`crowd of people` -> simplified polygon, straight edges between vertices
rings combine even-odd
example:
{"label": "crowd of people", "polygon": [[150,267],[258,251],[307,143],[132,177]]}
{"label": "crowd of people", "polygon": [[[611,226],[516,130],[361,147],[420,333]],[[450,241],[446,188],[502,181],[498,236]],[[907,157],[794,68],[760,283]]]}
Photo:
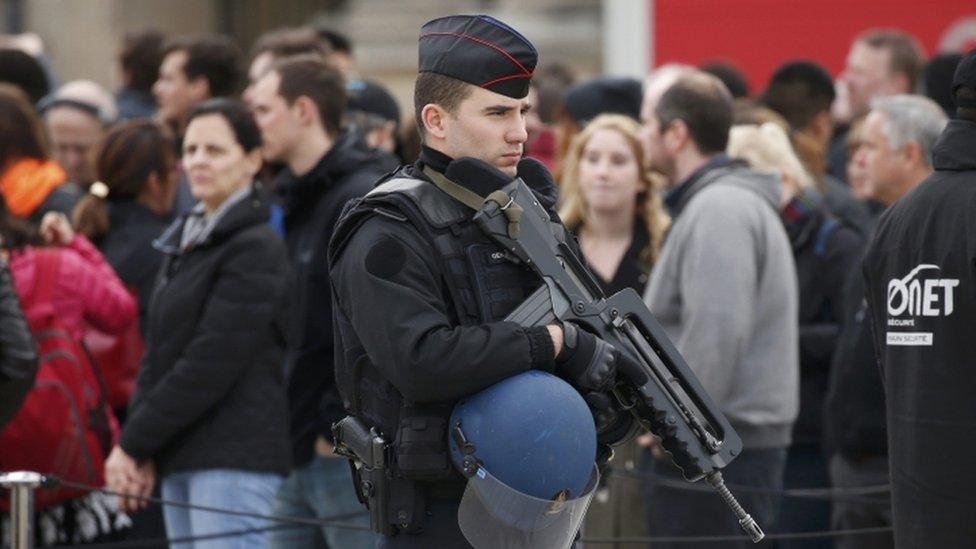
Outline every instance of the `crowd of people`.
{"label": "crowd of people", "polygon": [[[781,497],[784,490],[810,488],[860,489],[890,484],[885,389],[878,366],[860,264],[879,217],[932,174],[937,140],[956,111],[949,89],[962,52],[928,57],[912,35],[888,28],[867,30],[852,42],[844,70],[835,78],[813,60],[788,61],[754,94],[734,65],[655,67],[646,80],[601,76],[579,80],[570,67],[541,60],[524,92],[484,84],[471,97],[457,91],[468,76],[424,68],[424,42],[414,112],[404,117],[385,85],[359,76],[350,39],[328,29],[284,28],[261,35],[247,57],[225,36],[166,37],[154,31],[126,35],[119,58],[125,81],[114,94],[87,79],[58,84],[46,60],[16,49],[0,50],[0,442],[0,470],[39,468],[32,456],[51,452],[48,472],[122,494],[119,498],[61,487],[38,499],[36,535],[40,546],[166,537],[173,540],[240,530],[237,547],[371,547],[376,540],[344,459],[334,454],[332,425],[363,403],[351,402],[341,383],[366,384],[370,401],[428,402],[450,393],[434,379],[380,381],[357,361],[514,361],[480,354],[495,338],[524,345],[533,367],[569,371],[572,355],[552,331],[485,332],[483,346],[402,357],[383,329],[366,336],[364,326],[383,321],[420,342],[441,310],[423,303],[409,310],[396,277],[442,277],[432,292],[468,292],[472,316],[485,307],[499,320],[518,303],[524,283],[505,261],[473,249],[442,261],[402,252],[426,246],[418,236],[394,234],[407,217],[376,207],[382,220],[354,226],[343,256],[330,256],[330,241],[346,207],[404,164],[407,176],[446,171],[452,159],[491,144],[486,125],[451,138],[451,119],[517,116],[519,127],[505,134],[500,157],[514,169],[522,155],[545,163],[559,187],[553,211],[575,238],[581,258],[607,296],[629,287],[640,295],[741,438],[745,449],[723,472],[745,506],[767,531],[786,533],[890,527],[893,519],[888,492],[828,500]],[[681,476],[653,436],[644,434],[617,446],[583,524],[583,537],[736,535],[739,525],[718,496],[675,486]],[[780,547],[894,547],[891,531],[776,543]],[[274,527],[267,515],[339,521],[356,527]],[[56,368],[52,344],[92,373],[66,380]],[[147,503],[150,496],[235,511],[237,515]],[[483,93],[524,100],[527,110],[492,103]],[[490,274],[484,288],[462,281],[466,269]],[[68,333],[67,344],[43,339],[53,328]]]}

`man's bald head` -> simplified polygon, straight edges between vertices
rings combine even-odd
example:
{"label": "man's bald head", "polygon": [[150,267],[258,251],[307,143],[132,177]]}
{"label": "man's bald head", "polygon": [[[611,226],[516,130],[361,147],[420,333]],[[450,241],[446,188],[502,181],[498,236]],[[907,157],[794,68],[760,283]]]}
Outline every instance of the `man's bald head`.
{"label": "man's bald head", "polygon": [[688,65],[674,63],[663,65],[652,72],[644,81],[644,93],[642,107],[642,117],[653,112],[662,94],[681,77],[685,75],[691,74],[697,71],[695,67]]}
{"label": "man's bald head", "polygon": [[677,120],[683,121],[691,137],[702,154],[709,155],[723,152],[726,147],[733,116],[733,98],[723,83],[715,76],[699,71],[691,71],[679,75],[663,93],[658,101],[654,111],[661,129],[666,128]]}
{"label": "man's bald head", "polygon": [[40,102],[39,109],[42,114],[51,147],[52,156],[67,172],[69,181],[81,184],[89,183],[96,178],[92,152],[102,138],[106,126],[115,120],[117,112],[114,100],[106,90],[94,82],[85,80],[77,80],[65,84],[53,94]]}

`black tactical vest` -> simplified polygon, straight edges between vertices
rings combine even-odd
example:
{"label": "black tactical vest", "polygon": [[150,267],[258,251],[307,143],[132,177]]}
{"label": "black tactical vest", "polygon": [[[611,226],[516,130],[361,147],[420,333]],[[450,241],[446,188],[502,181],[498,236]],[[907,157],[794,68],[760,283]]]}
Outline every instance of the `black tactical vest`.
{"label": "black tactical vest", "polygon": [[[467,326],[500,321],[542,284],[538,276],[488,238],[472,221],[474,212],[427,181],[401,177],[386,181],[362,198],[348,205],[336,227],[330,247],[330,261],[336,259],[358,226],[371,217],[378,215],[410,224],[418,230],[437,252],[444,279],[431,284],[441,284],[449,310],[458,325]],[[398,391],[384,379],[370,361],[351,325],[338,310],[336,327],[341,339],[341,357],[337,356],[336,383],[347,411],[390,435],[395,431],[404,402]],[[439,413],[450,414],[453,403],[445,403]]]}

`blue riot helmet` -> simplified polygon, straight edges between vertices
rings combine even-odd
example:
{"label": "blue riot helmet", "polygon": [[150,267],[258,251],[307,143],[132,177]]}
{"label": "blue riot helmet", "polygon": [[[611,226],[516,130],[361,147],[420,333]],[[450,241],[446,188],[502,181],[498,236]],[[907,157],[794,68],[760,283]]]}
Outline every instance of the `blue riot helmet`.
{"label": "blue riot helmet", "polygon": [[502,381],[458,403],[450,419],[449,434],[452,462],[469,478],[458,512],[459,527],[474,547],[568,548],[575,537],[600,478],[595,463],[597,444],[596,430],[590,409],[577,391],[558,377],[539,371],[529,371]]}

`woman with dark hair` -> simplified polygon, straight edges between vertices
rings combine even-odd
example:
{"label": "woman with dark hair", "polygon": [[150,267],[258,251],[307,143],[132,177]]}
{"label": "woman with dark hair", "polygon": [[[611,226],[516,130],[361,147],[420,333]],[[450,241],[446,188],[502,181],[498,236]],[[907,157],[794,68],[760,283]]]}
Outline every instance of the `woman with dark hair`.
{"label": "woman with dark hair", "polygon": [[140,320],[144,322],[152,286],[162,260],[162,254],[151,245],[167,226],[176,188],[176,156],[173,143],[156,124],[148,120],[135,120],[121,124],[108,133],[99,147],[95,161],[97,180],[73,210],[72,219],[75,228],[97,245],[126,285],[136,291],[139,303]]}
{"label": "woman with dark hair", "polygon": [[[147,348],[120,441],[105,464],[108,486],[127,495],[147,495],[151,490],[158,470],[164,499],[258,514],[269,514],[281,479],[290,466],[287,414],[283,386],[283,320],[288,271],[285,247],[269,226],[269,202],[254,178],[261,166],[260,133],[246,107],[238,101],[217,98],[199,105],[191,114],[183,143],[183,165],[198,205],[168,228],[156,242],[165,257],[152,294],[147,321]],[[163,512],[170,539],[265,527],[263,520],[169,506]],[[264,547],[260,532],[237,537],[239,547]],[[142,504],[123,497],[122,507],[133,510]]]}
{"label": "woman with dark hair", "polygon": [[43,65],[38,59],[22,50],[14,47],[2,47],[0,51],[0,82],[6,82],[14,85],[26,94],[31,104],[35,104],[51,91],[50,81]]}
{"label": "woman with dark hair", "polygon": [[18,87],[0,83],[0,192],[5,197],[7,210],[17,216],[39,222],[46,212],[54,210],[68,215],[80,196],[80,191],[74,186],[65,184],[66,173],[58,164],[48,158],[48,153],[42,127],[26,95]]}

